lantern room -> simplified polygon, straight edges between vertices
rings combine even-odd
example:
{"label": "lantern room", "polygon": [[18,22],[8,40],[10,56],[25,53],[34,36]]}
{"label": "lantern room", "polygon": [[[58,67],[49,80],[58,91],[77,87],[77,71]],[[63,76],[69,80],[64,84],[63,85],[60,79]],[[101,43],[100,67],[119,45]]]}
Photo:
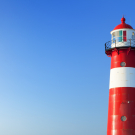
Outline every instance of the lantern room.
{"label": "lantern room", "polygon": [[[111,47],[112,48],[116,47],[129,46],[130,39],[135,39],[135,30],[129,25],[125,23],[125,19],[124,16],[121,20],[121,24],[117,25],[114,29],[115,30],[111,31],[111,38],[112,42]],[[132,43],[131,44],[132,46]]]}
{"label": "lantern room", "polygon": [[121,24],[117,25],[110,33],[111,33],[111,41],[107,42],[105,46],[107,48],[105,48],[106,50],[114,48],[125,47],[130,47],[128,46],[135,47],[135,30],[129,25],[125,23],[125,19],[123,16],[121,19]]}

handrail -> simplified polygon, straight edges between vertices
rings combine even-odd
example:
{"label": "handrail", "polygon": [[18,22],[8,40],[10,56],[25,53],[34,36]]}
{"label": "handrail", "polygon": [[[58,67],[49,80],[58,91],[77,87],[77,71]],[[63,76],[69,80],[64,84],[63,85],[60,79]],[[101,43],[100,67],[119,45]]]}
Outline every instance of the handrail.
{"label": "handrail", "polygon": [[127,47],[135,47],[135,39],[127,39],[127,41],[123,41],[122,39],[122,42],[118,42],[117,40],[112,40],[105,43],[105,51],[110,50],[114,48]]}

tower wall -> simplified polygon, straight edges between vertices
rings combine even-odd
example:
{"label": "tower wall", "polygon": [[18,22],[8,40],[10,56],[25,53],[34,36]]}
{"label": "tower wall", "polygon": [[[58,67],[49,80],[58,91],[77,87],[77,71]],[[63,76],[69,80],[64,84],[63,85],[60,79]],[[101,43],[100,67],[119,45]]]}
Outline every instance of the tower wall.
{"label": "tower wall", "polygon": [[135,135],[135,50],[130,47],[129,48],[123,49],[116,49],[112,50],[111,59],[110,81],[109,92],[109,101],[108,116],[107,135]]}

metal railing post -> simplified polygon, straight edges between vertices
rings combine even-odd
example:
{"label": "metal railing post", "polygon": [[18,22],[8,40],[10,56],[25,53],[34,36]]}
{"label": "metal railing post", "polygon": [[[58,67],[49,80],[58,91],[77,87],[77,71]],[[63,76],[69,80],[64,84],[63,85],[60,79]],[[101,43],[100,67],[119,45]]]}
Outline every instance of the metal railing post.
{"label": "metal railing post", "polygon": [[130,47],[131,45],[131,37],[130,39]]}
{"label": "metal railing post", "polygon": [[116,47],[116,39],[115,41],[115,49]]}

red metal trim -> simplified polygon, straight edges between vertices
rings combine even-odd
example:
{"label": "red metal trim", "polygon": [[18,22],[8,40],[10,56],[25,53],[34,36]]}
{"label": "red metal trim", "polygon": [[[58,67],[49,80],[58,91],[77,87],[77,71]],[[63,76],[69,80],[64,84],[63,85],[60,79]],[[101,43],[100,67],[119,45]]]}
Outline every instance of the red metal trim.
{"label": "red metal trim", "polygon": [[127,52],[127,56],[129,52],[130,52],[131,48],[132,47],[129,47]]}
{"label": "red metal trim", "polygon": [[106,55],[109,57],[113,56],[112,55],[112,51],[111,50],[109,51],[105,51]]}
{"label": "red metal trim", "polygon": [[115,48],[114,50],[116,51],[119,56],[119,49]]}

